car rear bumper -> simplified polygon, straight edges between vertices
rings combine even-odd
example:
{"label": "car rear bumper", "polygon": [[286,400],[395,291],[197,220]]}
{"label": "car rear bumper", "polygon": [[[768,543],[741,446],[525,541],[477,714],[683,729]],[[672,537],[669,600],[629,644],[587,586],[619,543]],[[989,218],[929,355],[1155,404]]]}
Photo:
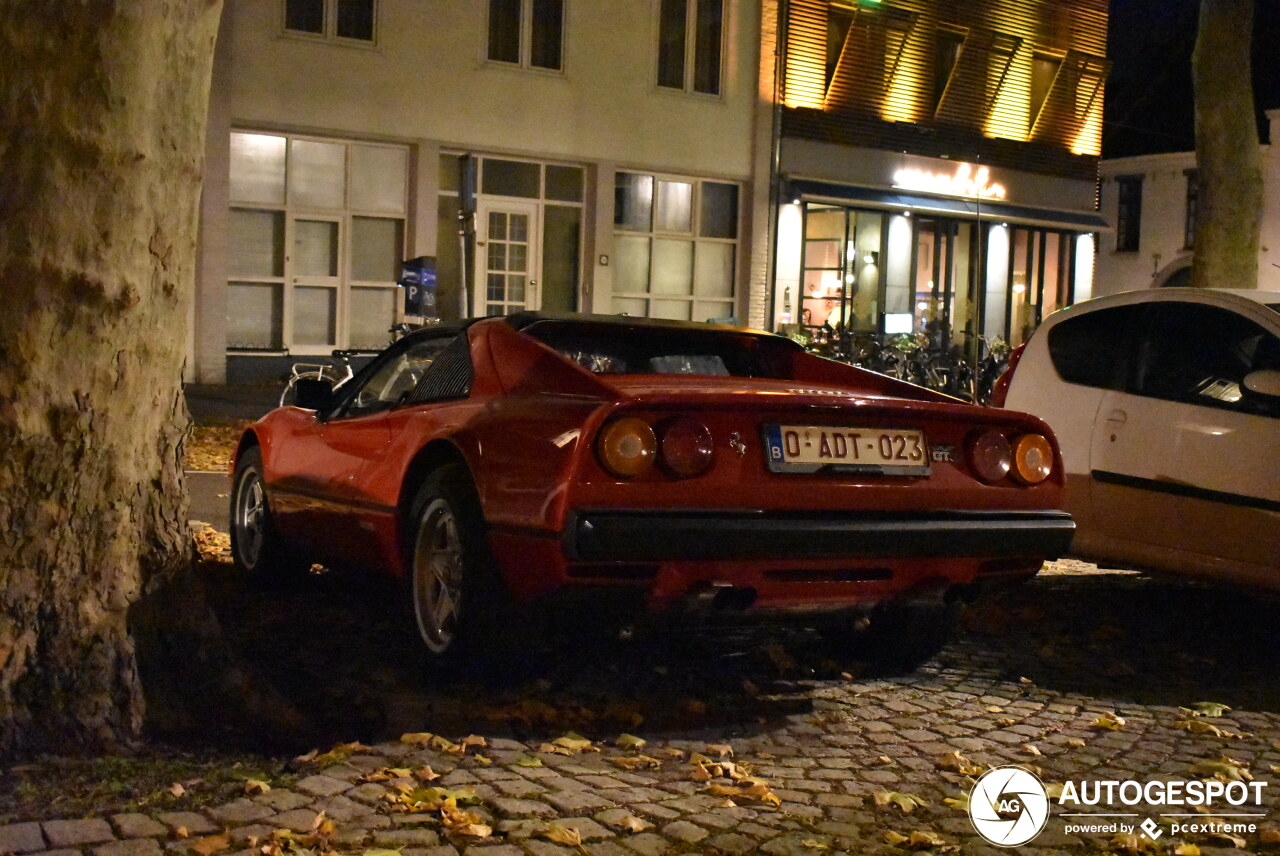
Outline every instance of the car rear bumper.
{"label": "car rear bumper", "polygon": [[784,559],[980,557],[986,559],[1028,557],[1057,558],[1067,551],[1076,526],[1068,513],[1059,511],[941,511],[890,513],[796,514],[764,512],[585,510],[572,513],[562,535],[564,554],[572,561],[611,561],[638,562]]}

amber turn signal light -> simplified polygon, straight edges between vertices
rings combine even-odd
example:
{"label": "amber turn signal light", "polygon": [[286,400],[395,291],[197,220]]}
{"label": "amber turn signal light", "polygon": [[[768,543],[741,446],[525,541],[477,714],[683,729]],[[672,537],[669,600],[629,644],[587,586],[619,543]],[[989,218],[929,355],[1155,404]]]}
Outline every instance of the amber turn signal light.
{"label": "amber turn signal light", "polygon": [[1014,473],[1021,482],[1030,485],[1037,484],[1048,478],[1053,468],[1053,449],[1047,438],[1038,434],[1027,434],[1018,438],[1014,446]]}
{"label": "amber turn signal light", "polygon": [[652,468],[655,462],[658,446],[654,431],[647,423],[637,417],[623,417],[612,422],[603,429],[596,443],[597,455],[603,467],[610,473],[621,478],[630,478],[643,474]]}

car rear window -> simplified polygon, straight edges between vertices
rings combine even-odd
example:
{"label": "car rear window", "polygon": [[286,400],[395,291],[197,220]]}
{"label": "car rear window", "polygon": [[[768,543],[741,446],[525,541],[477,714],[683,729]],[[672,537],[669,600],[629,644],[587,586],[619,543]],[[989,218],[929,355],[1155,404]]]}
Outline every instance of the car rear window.
{"label": "car rear window", "polygon": [[1063,382],[1108,389],[1123,389],[1127,370],[1130,345],[1140,329],[1142,306],[1121,306],[1098,310],[1063,320],[1049,330],[1047,343],[1052,364]]}
{"label": "car rear window", "polygon": [[713,329],[699,330],[570,321],[537,321],[523,331],[595,374],[681,374],[719,376],[786,378],[788,341],[776,337]]}

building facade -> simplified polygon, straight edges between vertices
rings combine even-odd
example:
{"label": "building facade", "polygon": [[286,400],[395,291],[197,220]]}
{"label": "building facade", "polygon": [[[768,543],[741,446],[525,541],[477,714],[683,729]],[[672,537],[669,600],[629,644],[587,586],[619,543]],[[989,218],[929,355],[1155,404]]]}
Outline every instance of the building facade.
{"label": "building facade", "polygon": [[[434,258],[444,318],[535,308],[628,313],[688,319],[741,317],[745,314],[760,24],[758,4],[742,0],[667,0],[616,4],[568,0],[227,0],[215,63],[190,376],[200,382],[238,381],[262,374],[286,357],[384,345],[400,306],[400,261],[421,256]],[[474,210],[460,242],[458,214]]]}
{"label": "building facade", "polygon": [[834,333],[927,333],[936,346],[958,345],[975,353],[983,336],[1018,343],[1054,308],[1090,296],[1096,230],[1103,226],[1094,209],[1106,60],[1106,0],[989,0],[979,3],[908,0],[844,2],[793,0],[784,6],[782,39],[786,64],[779,87],[777,232],[772,317],[778,325],[795,324],[817,337]]}
{"label": "building facade", "polygon": [[277,376],[289,360],[345,348],[379,348],[404,312],[401,261],[426,256],[436,268],[439,314],[446,319],[530,309],[616,313],[695,320],[730,319],[769,329],[805,327],[812,334],[919,331],[972,347],[982,335],[1018,339],[1052,308],[1089,295],[1098,218],[1093,209],[1105,62],[1106,0],[858,0],[635,0],[227,0],[214,68],[188,378],[211,383]]}
{"label": "building facade", "polygon": [[[1198,188],[1195,152],[1182,152],[1105,160],[1100,163],[1101,213],[1112,228],[1099,247],[1095,292],[1102,295],[1152,287],[1189,285],[1196,225]],[[1219,287],[1256,288],[1280,291],[1280,153],[1275,144],[1280,132],[1280,109],[1267,111],[1271,144],[1262,146],[1263,186],[1263,209],[1257,283],[1223,284]]]}

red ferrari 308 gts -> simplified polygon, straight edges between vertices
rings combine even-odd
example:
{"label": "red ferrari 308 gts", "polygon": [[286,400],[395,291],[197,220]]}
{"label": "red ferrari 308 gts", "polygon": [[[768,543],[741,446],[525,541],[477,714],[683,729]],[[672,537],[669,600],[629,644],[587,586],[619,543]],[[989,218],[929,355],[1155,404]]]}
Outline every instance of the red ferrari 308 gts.
{"label": "red ferrari 308 gts", "polygon": [[1047,425],[1030,415],[969,405],[918,387],[807,353],[790,339],[740,328],[623,317],[559,316],[528,313],[417,332],[395,343],[346,384],[302,383],[298,405],[273,411],[246,430],[235,456],[231,504],[233,556],[240,567],[255,574],[299,573],[313,563],[378,570],[407,578],[420,635],[429,651],[441,657],[515,635],[523,604],[574,599],[652,614],[723,612],[759,616],[798,615],[835,633],[883,631],[889,644],[905,626],[938,628],[937,613],[989,580],[1028,577],[1068,548],[1074,523],[1061,508],[1063,484],[1061,457]]}

